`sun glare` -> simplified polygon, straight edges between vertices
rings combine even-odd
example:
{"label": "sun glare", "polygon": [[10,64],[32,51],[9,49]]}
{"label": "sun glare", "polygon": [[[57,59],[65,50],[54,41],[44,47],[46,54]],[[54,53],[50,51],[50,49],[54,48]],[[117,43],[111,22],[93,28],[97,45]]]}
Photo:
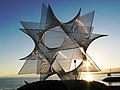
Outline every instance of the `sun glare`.
{"label": "sun glare", "polygon": [[91,74],[90,73],[86,73],[83,79],[87,81],[93,81],[93,78]]}
{"label": "sun glare", "polygon": [[85,66],[88,66],[86,67],[90,66],[90,62],[87,61],[85,64]]}

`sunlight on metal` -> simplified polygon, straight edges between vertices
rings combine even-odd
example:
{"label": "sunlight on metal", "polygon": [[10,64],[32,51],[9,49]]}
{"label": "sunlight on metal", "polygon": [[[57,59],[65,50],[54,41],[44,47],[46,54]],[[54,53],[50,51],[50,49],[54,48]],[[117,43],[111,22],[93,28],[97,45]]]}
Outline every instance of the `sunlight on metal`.
{"label": "sunlight on metal", "polygon": [[60,56],[61,55],[66,59],[68,59],[68,57],[67,57],[63,54],[61,54],[63,53],[59,51]]}
{"label": "sunlight on metal", "polygon": [[76,23],[77,21],[79,25],[82,26],[83,26],[83,27],[87,34],[88,32],[86,28],[85,28],[83,23],[79,20],[76,19]]}
{"label": "sunlight on metal", "polygon": [[83,47],[80,47],[81,52],[85,55],[85,51],[84,51]]}

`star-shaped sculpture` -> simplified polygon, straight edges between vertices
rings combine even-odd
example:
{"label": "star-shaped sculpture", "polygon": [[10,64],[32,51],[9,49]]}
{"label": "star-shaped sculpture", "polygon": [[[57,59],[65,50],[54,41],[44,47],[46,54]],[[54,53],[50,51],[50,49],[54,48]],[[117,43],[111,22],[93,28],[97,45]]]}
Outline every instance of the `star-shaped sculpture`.
{"label": "star-shaped sculpture", "polygon": [[[27,56],[21,59],[22,60],[27,60],[18,74],[27,73],[28,69],[34,67],[32,67],[35,62],[37,64],[37,68],[36,73],[41,75],[41,80],[45,80],[48,77],[53,74],[57,74],[61,79],[61,80],[66,79],[75,79],[74,74],[79,72],[86,71],[87,71],[85,66],[84,66],[86,62],[89,62],[90,64],[89,68],[90,70],[88,71],[98,71],[100,70],[96,64],[90,59],[87,59],[88,56],[86,52],[88,47],[91,43],[91,42],[100,37],[107,36],[107,35],[98,34],[94,34],[93,31],[92,22],[93,24],[93,19],[95,11],[93,11],[84,15],[80,17],[81,8],[79,11],[77,15],[71,20],[69,22],[63,23],[58,20],[54,14],[49,4],[48,7],[44,4],[42,6],[42,10],[41,19],[40,23],[30,22],[21,21],[22,26],[23,24],[24,29],[19,29],[28,35],[32,38],[35,44],[35,47],[33,51]],[[59,51],[71,49],[75,49],[75,48],[78,50],[79,54],[79,59],[82,60],[79,66],[74,69],[74,70],[67,72],[65,72],[65,71],[57,61],[58,55],[60,54]],[[66,36],[61,46],[60,47],[50,48],[45,45],[44,42],[43,38],[47,31],[49,31],[54,28],[55,28],[58,27],[63,30],[66,34]],[[33,71],[31,72],[28,73],[33,73],[35,72],[35,68],[31,70]],[[55,65],[54,62],[57,62]],[[82,47],[83,51],[81,49]],[[28,66],[31,65],[33,65],[32,66]],[[64,57],[63,58],[64,60]]]}

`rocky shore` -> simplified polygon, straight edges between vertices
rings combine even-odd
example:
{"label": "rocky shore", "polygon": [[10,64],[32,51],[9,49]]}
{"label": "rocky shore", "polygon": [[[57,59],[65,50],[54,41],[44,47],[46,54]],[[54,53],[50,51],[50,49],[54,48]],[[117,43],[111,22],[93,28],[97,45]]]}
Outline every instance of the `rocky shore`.
{"label": "rocky shore", "polygon": [[95,81],[89,82],[82,80],[67,80],[63,81],[53,80],[48,80],[46,81],[39,81],[31,83],[27,83],[26,81],[26,85],[24,85],[17,89],[18,90],[120,90],[120,86],[107,86],[102,83]]}

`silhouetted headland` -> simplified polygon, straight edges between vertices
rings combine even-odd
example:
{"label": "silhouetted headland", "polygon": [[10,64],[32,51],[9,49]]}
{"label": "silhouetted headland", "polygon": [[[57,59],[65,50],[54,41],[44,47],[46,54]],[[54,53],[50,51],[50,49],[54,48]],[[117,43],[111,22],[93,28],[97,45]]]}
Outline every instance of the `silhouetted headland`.
{"label": "silhouetted headland", "polygon": [[102,81],[109,82],[120,82],[120,77],[107,77],[102,80]]}

